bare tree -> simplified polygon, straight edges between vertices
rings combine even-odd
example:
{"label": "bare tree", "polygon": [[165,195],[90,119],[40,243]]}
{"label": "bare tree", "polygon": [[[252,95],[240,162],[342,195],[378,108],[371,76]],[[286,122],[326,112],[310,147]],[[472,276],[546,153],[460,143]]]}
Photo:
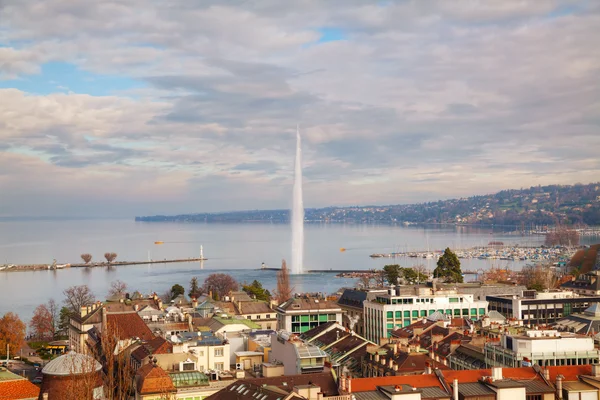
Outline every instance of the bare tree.
{"label": "bare tree", "polygon": [[362,274],[358,279],[358,287],[361,289],[367,289],[371,287],[373,278],[367,274]]}
{"label": "bare tree", "polygon": [[417,273],[417,277],[418,283],[424,282],[423,281],[422,277],[425,277],[425,281],[429,276],[428,271],[426,266],[423,264],[413,265],[413,270]]}
{"label": "bare tree", "polygon": [[88,253],[83,253],[85,254],[81,254],[81,257],[85,264],[86,264],[90,263],[92,259],[92,255]]}
{"label": "bare tree", "polygon": [[534,289],[538,291],[549,289],[554,287],[558,279],[557,275],[550,265],[528,265],[523,267],[520,274],[520,283],[524,285],[529,289]]}
{"label": "bare tree", "polygon": [[117,257],[117,254],[113,252],[108,252],[104,254],[104,256],[108,263],[112,263]]}
{"label": "bare tree", "polygon": [[386,286],[386,276],[383,270],[379,271],[378,270],[374,277],[375,286],[378,288],[384,288],[382,287]]}
{"label": "bare tree", "polygon": [[73,313],[79,313],[82,307],[90,304],[94,302],[95,298],[90,288],[86,285],[80,285],[78,286],[72,286],[64,290],[63,293],[65,297],[64,303],[69,309]]}
{"label": "bare tree", "polygon": [[125,294],[127,290],[128,287],[126,283],[120,280],[116,280],[112,282],[111,283],[109,291],[109,296],[120,296]]}
{"label": "bare tree", "polygon": [[579,246],[580,236],[576,230],[565,227],[559,226],[554,230],[546,234],[545,239],[545,246]]}
{"label": "bare tree", "polygon": [[239,286],[238,282],[231,276],[227,274],[220,273],[216,273],[210,275],[205,279],[203,287],[205,292],[213,291],[213,296],[217,295],[220,299],[221,298],[229,293],[229,292],[238,290]]}
{"label": "bare tree", "polygon": [[129,400],[132,389],[132,380],[134,372],[130,362],[129,352],[124,350],[119,347],[119,333],[115,326],[109,325],[105,325],[96,342],[89,341],[91,352],[98,361],[103,365],[104,389],[104,394],[107,400]]}
{"label": "bare tree", "polygon": [[281,269],[277,274],[277,287],[275,297],[277,300],[278,304],[280,304],[291,298],[292,294],[292,288],[290,282],[289,270],[288,270],[286,261],[283,258]]}
{"label": "bare tree", "polygon": [[60,308],[54,299],[50,299],[46,305],[50,314],[51,320],[52,329],[53,337],[55,337],[59,334],[60,316]]}
{"label": "bare tree", "polygon": [[68,367],[70,371],[70,379],[65,379],[64,391],[61,391],[60,398],[66,400],[92,400],[97,397],[95,395],[95,389],[102,386],[100,374],[97,361],[92,357],[87,356],[83,359],[73,356],[68,359],[69,362]]}

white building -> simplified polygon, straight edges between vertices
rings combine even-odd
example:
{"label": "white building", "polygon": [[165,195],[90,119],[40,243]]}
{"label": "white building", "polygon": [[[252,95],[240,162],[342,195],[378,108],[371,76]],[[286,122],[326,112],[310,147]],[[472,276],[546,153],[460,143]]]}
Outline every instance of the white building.
{"label": "white building", "polygon": [[419,288],[417,295],[401,295],[400,287],[388,289],[387,293],[378,294],[374,300],[364,300],[364,337],[369,340],[378,344],[382,338],[388,338],[393,330],[407,326],[438,311],[448,316],[458,318],[468,317],[472,319],[478,319],[487,313],[488,301],[475,300],[473,294],[458,294],[453,290],[441,290],[435,291],[430,288]]}
{"label": "white building", "polygon": [[597,363],[600,357],[600,353],[594,346],[593,338],[586,336],[552,330],[531,330],[522,335],[514,335],[506,334],[502,336],[499,343],[485,343],[485,361],[488,366],[498,366],[513,367],[528,366],[535,364],[542,366],[583,365]]}
{"label": "white building", "polygon": [[[176,356],[171,358],[179,363],[184,362],[179,370],[190,370],[194,369],[201,372],[209,370],[214,370],[221,371],[230,370],[230,344],[225,340],[216,336],[210,332],[186,332],[177,336],[177,339],[173,338],[173,354]],[[175,355],[184,354],[189,355],[189,361],[185,360],[185,362]],[[169,355],[163,355],[163,359],[169,359]],[[158,354],[159,362],[161,360]],[[191,363],[194,363],[193,368]]]}
{"label": "white building", "polygon": [[284,365],[284,375],[294,375],[319,372],[323,372],[325,361],[329,358],[328,354],[315,345],[305,342],[285,331],[281,331],[278,333],[273,333],[271,337],[271,352],[269,358],[269,362],[274,363],[280,363]]}
{"label": "white building", "polygon": [[293,333],[304,333],[322,324],[333,321],[342,324],[342,317],[343,311],[337,303],[323,299],[304,297],[305,298],[296,297],[288,300],[278,306],[276,310],[278,329]]}

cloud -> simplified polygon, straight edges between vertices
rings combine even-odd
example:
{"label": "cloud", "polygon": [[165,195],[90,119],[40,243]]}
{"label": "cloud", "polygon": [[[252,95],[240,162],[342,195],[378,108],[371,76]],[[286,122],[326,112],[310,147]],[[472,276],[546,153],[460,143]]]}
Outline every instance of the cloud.
{"label": "cloud", "polygon": [[[0,158],[7,169],[0,176],[2,215],[123,215],[288,207],[291,190],[295,127],[299,122],[304,140],[306,206],[411,202],[490,192],[515,186],[597,180],[600,114],[600,55],[595,38],[600,34],[600,8],[597,4],[568,1],[462,2],[449,6],[447,1],[367,3],[351,0],[325,2],[299,1],[292,7],[281,1],[186,2],[109,1],[78,5],[66,0],[30,1],[6,0],[0,6]],[[81,73],[52,76],[50,88],[79,88],[79,92],[33,94],[30,83],[49,81],[48,64],[72,67]],[[109,86],[90,94],[82,79]]]}

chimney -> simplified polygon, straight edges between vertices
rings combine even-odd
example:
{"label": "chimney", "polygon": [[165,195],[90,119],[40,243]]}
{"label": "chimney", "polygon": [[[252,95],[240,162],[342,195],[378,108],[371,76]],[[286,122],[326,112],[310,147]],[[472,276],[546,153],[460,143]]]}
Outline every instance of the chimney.
{"label": "chimney", "polygon": [[453,386],[453,400],[459,400],[458,382],[458,379],[454,379]]}
{"label": "chimney", "polygon": [[380,361],[381,365],[385,365],[385,360],[386,362],[385,358],[381,358]]}
{"label": "chimney", "polygon": [[398,371],[399,367],[398,364],[394,364],[393,369],[394,371]]}
{"label": "chimney", "polygon": [[162,308],[162,300],[159,298],[157,301],[157,305],[160,311]]}
{"label": "chimney", "polygon": [[84,318],[88,313],[88,307],[86,306],[81,306],[80,312],[81,316],[81,318]]}
{"label": "chimney", "polygon": [[349,393],[353,392],[351,390],[351,384],[352,380],[351,377],[348,377],[347,380],[347,392]]}
{"label": "chimney", "polygon": [[193,297],[192,298],[192,307],[195,308],[198,306],[198,302],[197,298]]}
{"label": "chimney", "polygon": [[502,374],[502,368],[500,367],[492,367],[491,371],[492,375],[492,380],[494,381],[503,379]]}
{"label": "chimney", "polygon": [[396,392],[400,392],[401,390],[401,386],[399,385],[395,385],[394,390]]}
{"label": "chimney", "polygon": [[431,364],[428,362],[425,363],[425,368],[424,373],[427,374],[431,374],[432,372]]}
{"label": "chimney", "polygon": [[241,315],[243,313],[242,308],[242,302],[240,301],[238,301],[238,308]]}
{"label": "chimney", "polygon": [[317,400],[323,400],[323,394],[322,392],[318,392],[317,395]]}
{"label": "chimney", "polygon": [[600,364],[596,363],[594,364],[592,364],[592,375],[595,377],[600,377]]}
{"label": "chimney", "polygon": [[390,357],[389,362],[388,364],[390,369],[393,369],[394,362],[392,358],[391,359]]}
{"label": "chimney", "polygon": [[398,353],[398,348],[399,346],[397,342],[396,341],[393,345],[393,353],[396,354]]}
{"label": "chimney", "polygon": [[43,392],[42,399],[44,400],[48,400],[48,396],[49,396],[47,392],[45,392],[44,394]]}
{"label": "chimney", "polygon": [[561,375],[557,375],[556,380],[556,397],[558,400],[562,400],[563,396],[562,385],[562,381],[564,377]]}
{"label": "chimney", "polygon": [[344,391],[346,390],[346,378],[344,374],[342,374],[339,379],[340,385],[341,390]]}
{"label": "chimney", "polygon": [[137,312],[139,309],[139,305],[137,304],[134,305],[134,310]]}
{"label": "chimney", "polygon": [[[550,371],[548,367],[547,367],[543,369],[543,376],[545,380],[550,381]],[[592,365],[592,373],[594,367]]]}
{"label": "chimney", "polygon": [[375,362],[379,362],[380,360],[380,356],[377,352],[375,355]]}

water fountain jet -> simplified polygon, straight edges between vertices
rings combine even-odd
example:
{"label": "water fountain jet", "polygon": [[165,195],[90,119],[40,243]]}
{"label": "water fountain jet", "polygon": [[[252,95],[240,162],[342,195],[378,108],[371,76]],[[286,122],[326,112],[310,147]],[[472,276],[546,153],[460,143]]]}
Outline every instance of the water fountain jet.
{"label": "water fountain jet", "polygon": [[294,274],[303,274],[304,233],[304,211],[303,200],[302,177],[302,160],[301,139],[299,131],[299,127],[297,127],[296,140],[297,140],[296,147],[295,170],[294,176],[293,197],[293,201],[291,217],[292,239],[292,264],[291,272]]}

